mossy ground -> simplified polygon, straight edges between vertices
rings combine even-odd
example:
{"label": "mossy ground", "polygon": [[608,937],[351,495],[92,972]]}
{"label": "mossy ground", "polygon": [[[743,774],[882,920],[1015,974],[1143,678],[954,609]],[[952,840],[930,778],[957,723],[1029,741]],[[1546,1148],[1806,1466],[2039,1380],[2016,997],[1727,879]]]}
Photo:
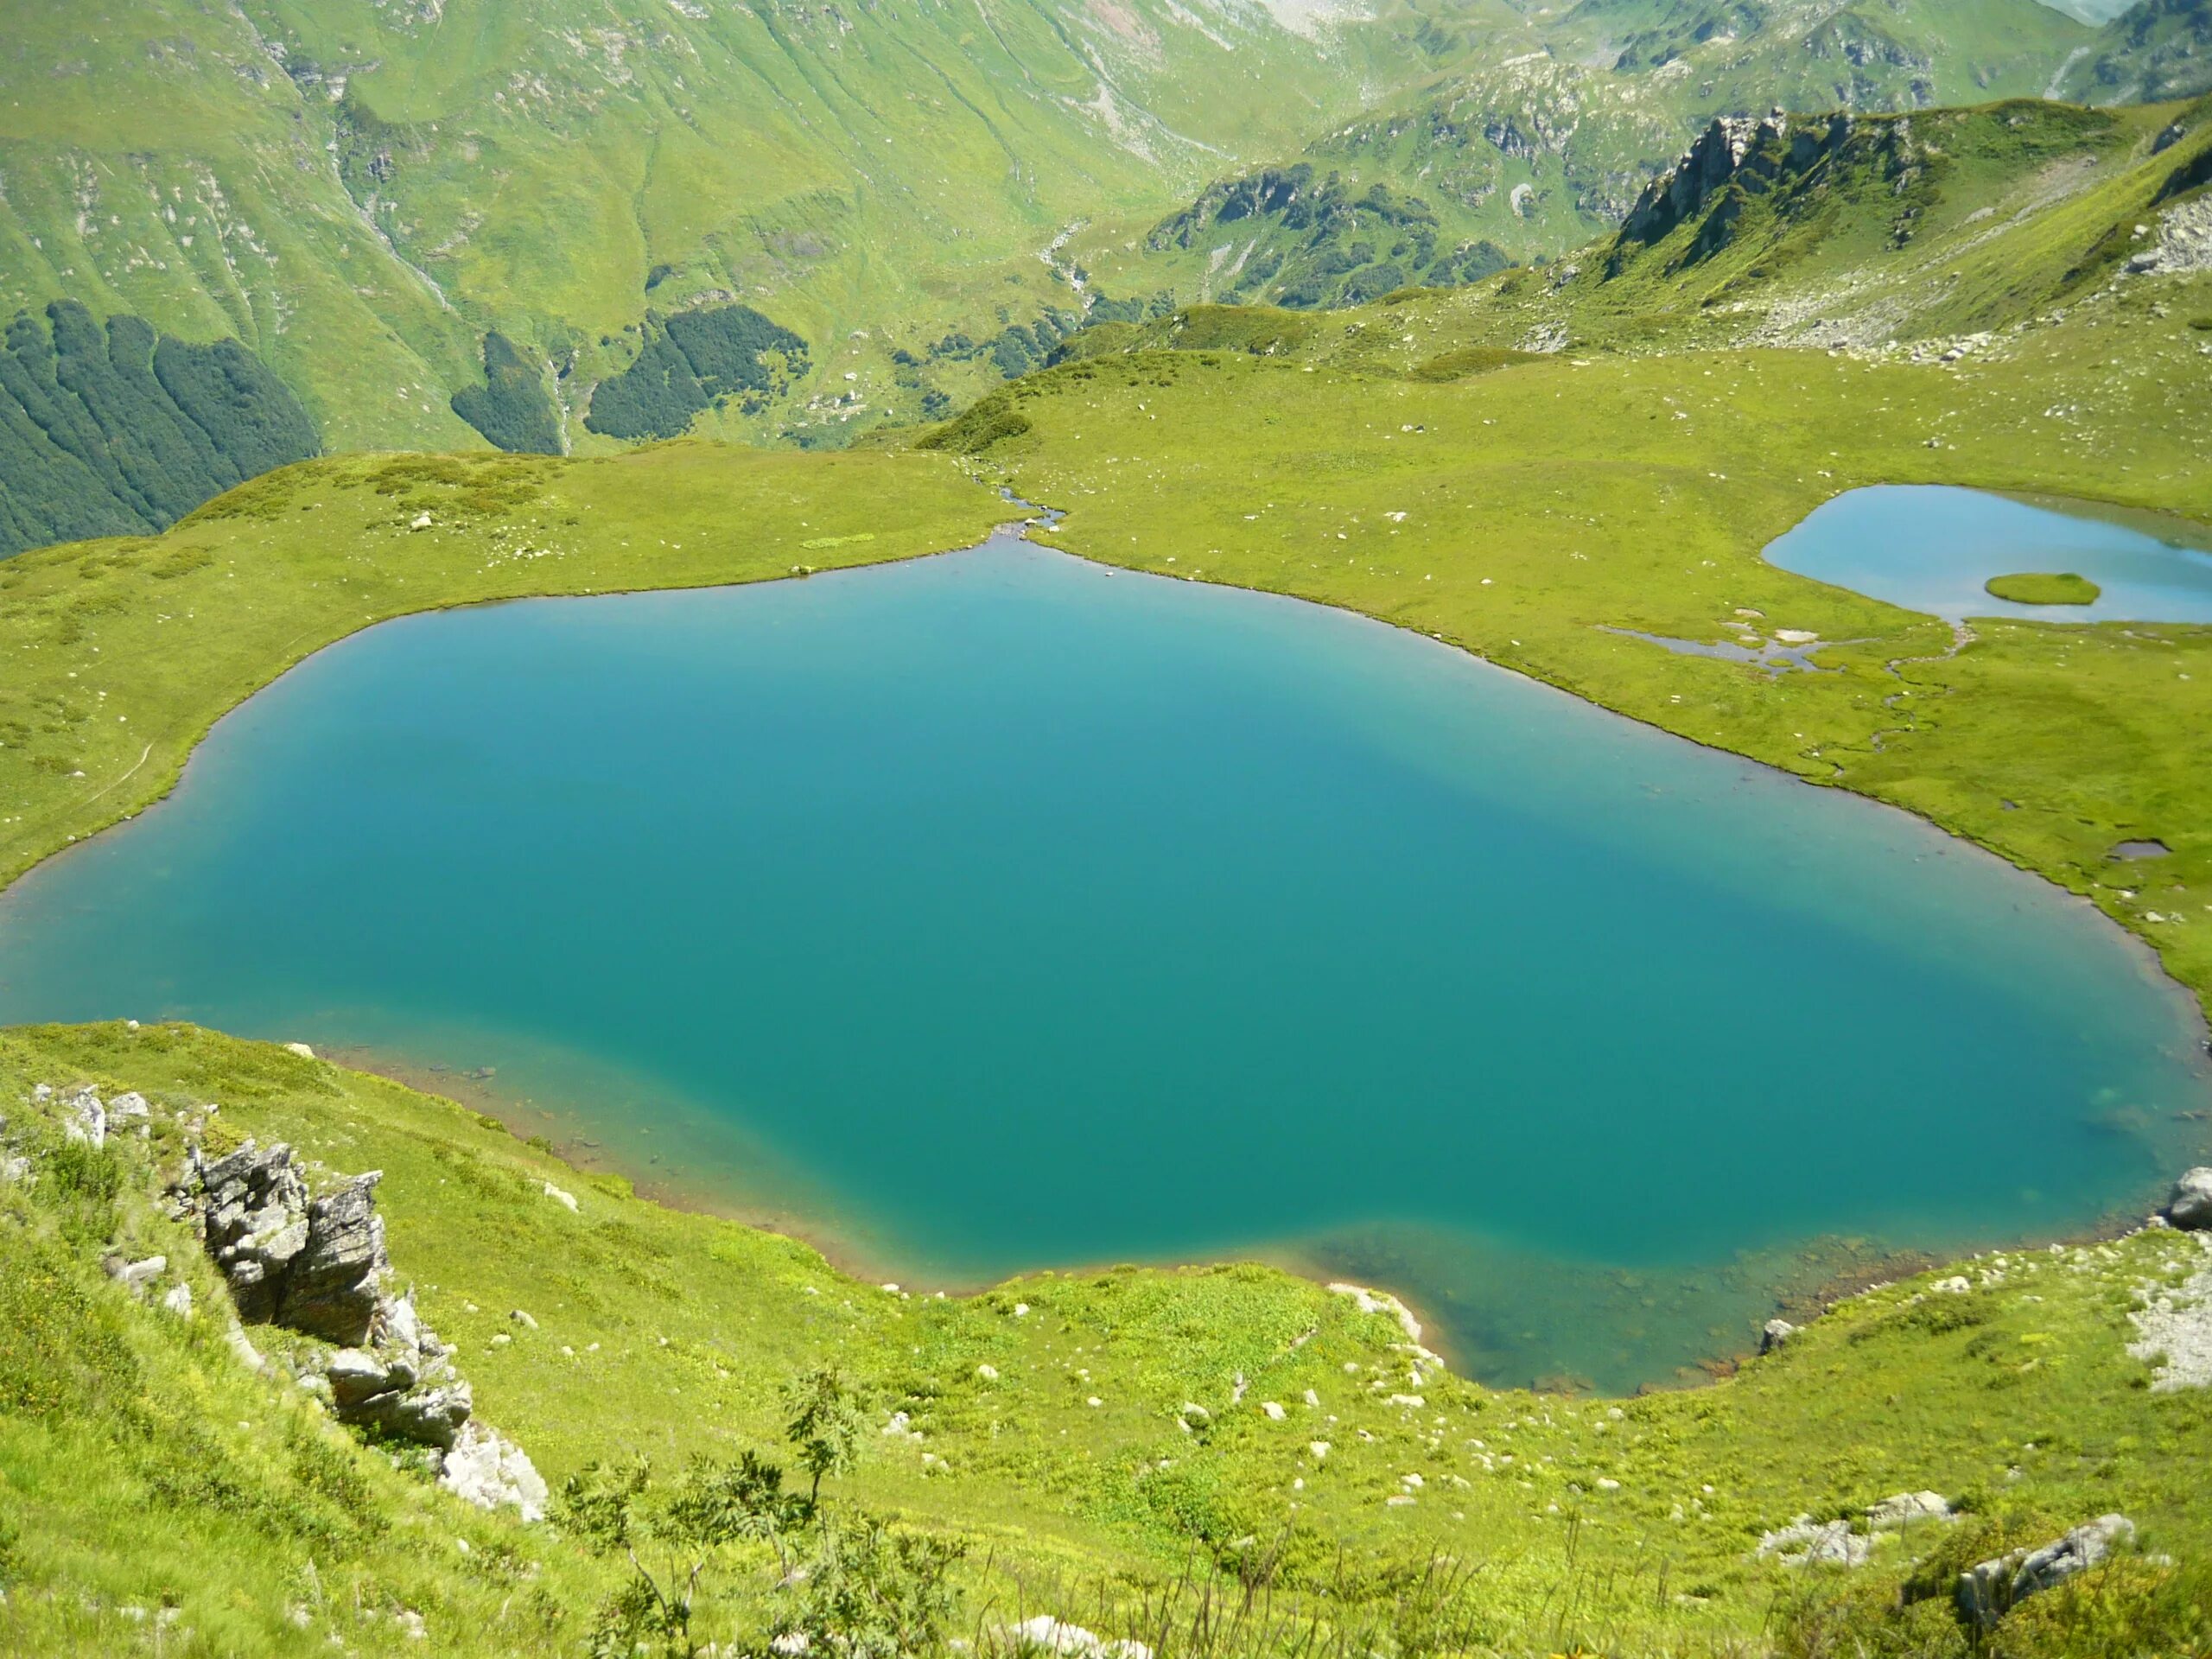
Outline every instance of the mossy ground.
{"label": "mossy ground", "polygon": [[1993,597],[2018,604],[2071,606],[2093,604],[2102,592],[2095,582],[2073,573],[2018,573],[1992,577],[1984,586]]}

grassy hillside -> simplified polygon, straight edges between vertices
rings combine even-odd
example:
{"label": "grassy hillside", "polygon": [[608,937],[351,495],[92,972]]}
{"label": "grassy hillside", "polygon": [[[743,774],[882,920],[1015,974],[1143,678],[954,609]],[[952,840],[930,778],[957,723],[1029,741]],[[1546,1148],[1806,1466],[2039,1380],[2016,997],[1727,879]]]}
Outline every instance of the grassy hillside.
{"label": "grassy hillside", "polygon": [[2071,60],[2060,85],[2068,95],[2101,103],[2148,101],[2196,96],[2212,88],[2212,7],[2203,0],[2142,0],[2110,20],[2088,50]]}
{"label": "grassy hillside", "polygon": [[0,308],[78,299],[99,317],[130,313],[185,340],[242,339],[301,395],[328,448],[463,448],[480,441],[451,399],[480,381],[484,339],[496,331],[559,404],[567,441],[584,448],[592,386],[632,364],[664,317],[741,297],[810,342],[812,370],[768,411],[732,410],[729,429],[772,436],[787,425],[830,430],[902,398],[887,353],[959,327],[978,338],[1071,295],[1039,255],[1074,220],[1163,208],[1236,156],[1276,153],[1426,69],[1417,11],[1399,5],[1375,21],[1326,24],[1255,6],[1087,8],[1052,0],[817,9],[634,0],[516,6],[501,0],[364,7],[323,0],[259,0],[215,9],[170,0],[115,0],[93,31],[69,11],[33,7],[12,20],[0,92]]}
{"label": "grassy hillside", "polygon": [[[221,1338],[219,1287],[150,1195],[157,1163],[179,1154],[175,1109],[220,1101],[219,1135],[284,1139],[336,1173],[380,1167],[394,1258],[475,1385],[480,1414],[520,1440],[556,1484],[596,1461],[647,1452],[668,1480],[693,1456],[779,1447],[785,1379],[825,1362],[853,1379],[867,1412],[861,1463],[827,1488],[834,1505],[963,1543],[950,1630],[982,1652],[1012,1650],[1009,1624],[1046,1611],[1172,1653],[1968,1654],[1948,1592],[1960,1567],[2113,1510],[2138,1522],[2141,1548],[2013,1613],[1978,1650],[2017,1657],[2195,1652],[2208,1642],[2209,1392],[2159,1357],[2202,1341],[2212,1255],[2171,1232],[1996,1255],[1853,1299],[1713,1387],[1620,1401],[1489,1391],[1452,1378],[1384,1311],[1257,1266],[1038,1276],[969,1299],[857,1284],[794,1242],[650,1205],[454,1105],[287,1052],[175,1027],[0,1033],[0,1644],[29,1651],[580,1652],[626,1573],[571,1522],[533,1529],[459,1508],[407,1462],[344,1437],[281,1379],[242,1373]],[[31,552],[0,567],[0,874],[154,799],[210,720],[307,652],[386,614],[512,595],[745,580],[960,545],[1007,510],[962,469],[1066,510],[1053,539],[1100,561],[1295,594],[1423,630],[1669,730],[1908,807],[2092,897],[2202,998],[2212,993],[2212,628],[1977,621],[1965,632],[1769,567],[1758,550],[1823,499],[1861,482],[1929,481],[2071,493],[2212,520],[2212,279],[2171,228],[2202,212],[2212,127],[2179,106],[2097,113],[2024,104],[1743,130],[1682,211],[1536,270],[1327,315],[1211,307],[1114,323],[1071,341],[1077,359],[995,393],[912,451],[763,454],[690,441],[612,459],[343,457],[302,463],[219,498],[164,535]],[[757,1654],[793,1594],[765,1544],[719,1548],[697,1634]],[[31,1086],[84,1081],[151,1096],[158,1134],[99,1158],[68,1147]],[[1817,633],[1819,672],[1773,675],[1609,632],[1729,639],[1749,625]],[[200,1313],[183,1323],[102,1274],[107,1252],[176,1261]],[[1859,1566],[1791,1565],[1762,1539],[1804,1516]],[[1929,1490],[1960,1518],[1878,1527],[1874,1505]],[[2172,851],[2152,866],[2110,862],[2114,842],[2156,837]]]}
{"label": "grassy hillside", "polygon": [[[1965,1655],[1947,1589],[1955,1567],[2115,1509],[2138,1521],[2144,1548],[2012,1616],[1997,1650],[2019,1656],[2182,1650],[2203,1636],[2209,1518],[2195,1491],[2212,1427],[2203,1390],[2146,1391],[2157,1360],[2131,1355],[2145,1296],[2212,1294],[2212,1258],[2190,1241],[2155,1231],[2095,1248],[1999,1255],[1857,1298],[1712,1388],[1620,1402],[1492,1392],[1457,1380],[1416,1351],[1390,1314],[1255,1266],[1038,1277],[961,1300],[855,1283],[792,1242],[645,1204],[448,1103],[276,1049],[178,1027],[99,1027],[0,1035],[10,1151],[30,1162],[1,1186],[0,1632],[23,1651],[417,1652],[410,1615],[437,1653],[580,1651],[620,1566],[586,1552],[574,1524],[531,1528],[466,1509],[387,1452],[358,1448],[283,1379],[247,1374],[222,1340],[223,1292],[192,1240],[147,1201],[155,1171],[180,1153],[174,1109],[222,1101],[213,1135],[285,1141],[336,1172],[378,1167],[395,1264],[474,1384],[478,1413],[520,1439],[556,1486],[592,1461],[644,1452],[671,1474],[692,1458],[779,1446],[783,1379],[820,1362],[841,1368],[864,1402],[861,1461],[830,1484],[831,1503],[965,1543],[950,1630],[998,1654],[1014,1620],[1050,1612],[1176,1654],[1859,1651]],[[154,1138],[72,1152],[25,1094],[34,1082],[137,1087],[154,1102]],[[734,1543],[716,1554],[696,1635],[755,1653],[780,1598],[767,1548]],[[1759,1541],[1802,1515],[1880,1535],[1853,1569],[1792,1567]],[[196,1296],[183,1320],[100,1275],[103,1249],[165,1253]],[[1939,1492],[1962,1518],[1874,1529],[1867,1510],[1897,1491]]]}
{"label": "grassy hillside", "polygon": [[[2044,92],[2060,67],[2088,49],[2092,31],[2049,7],[1999,0],[1942,0],[1910,6],[1813,3],[1681,5],[1586,0],[1559,15],[1536,10],[1496,24],[1476,58],[1441,80],[1322,135],[1282,168],[1224,182],[1139,238],[1099,236],[1076,243],[1086,263],[1117,288],[1171,287],[1183,299],[1300,306],[1355,303],[1402,286],[1471,281],[1492,263],[1463,257],[1487,244],[1520,260],[1560,255],[1613,228],[1647,182],[1714,116],[1786,109],[1904,110]],[[1347,206],[1376,197],[1377,212],[1322,212],[1324,191]],[[1291,166],[1310,170],[1312,181],[1294,195],[1281,188]]]}

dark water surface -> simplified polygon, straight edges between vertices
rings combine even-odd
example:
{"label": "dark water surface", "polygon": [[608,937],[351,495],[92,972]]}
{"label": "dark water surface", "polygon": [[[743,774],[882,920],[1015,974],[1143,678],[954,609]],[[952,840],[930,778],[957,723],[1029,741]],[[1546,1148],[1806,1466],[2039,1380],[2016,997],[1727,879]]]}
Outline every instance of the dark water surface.
{"label": "dark water surface", "polygon": [[[1980,491],[1942,486],[1877,486],[1849,491],[1827,501],[1765,550],[1766,558],[1781,568],[1914,610],[1955,620],[1969,617],[2031,618],[2053,622],[2151,621],[2212,622],[2212,530],[2179,518],[2071,502],[2032,503]],[[1998,599],[1985,591],[1986,581],[2002,575],[2069,573],[2088,577],[2102,590],[2094,603],[2083,606],[2031,605]]]}
{"label": "dark water surface", "polygon": [[526,1125],[731,1209],[804,1228],[910,1287],[969,1284],[1025,1268],[1265,1252],[1382,1280],[1415,1301],[1468,1370],[1507,1382],[1566,1372],[1622,1389],[1744,1343],[1808,1240],[1829,1235],[1916,1246],[2046,1235],[2148,1198],[2178,1155],[2172,1114],[2204,1103],[2188,1003],[2087,907],[1906,817],[1649,731],[1408,634],[1305,604],[1120,573],[1003,540],[963,555],[746,589],[510,604],[388,623],[316,657],[219,725],[172,801],[46,865],[0,899],[0,1020],[186,1017],[241,1033],[496,1071]]}

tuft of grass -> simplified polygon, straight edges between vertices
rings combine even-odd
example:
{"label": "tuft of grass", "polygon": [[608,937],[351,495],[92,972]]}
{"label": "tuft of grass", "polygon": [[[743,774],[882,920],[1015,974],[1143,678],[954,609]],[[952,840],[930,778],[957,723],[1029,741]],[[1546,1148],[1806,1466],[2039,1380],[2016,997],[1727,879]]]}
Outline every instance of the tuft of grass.
{"label": "tuft of grass", "polygon": [[2076,574],[2022,573],[1998,575],[1985,582],[1985,589],[1993,596],[2012,602],[2035,605],[2088,605],[2099,599],[2101,590],[2096,583]]}

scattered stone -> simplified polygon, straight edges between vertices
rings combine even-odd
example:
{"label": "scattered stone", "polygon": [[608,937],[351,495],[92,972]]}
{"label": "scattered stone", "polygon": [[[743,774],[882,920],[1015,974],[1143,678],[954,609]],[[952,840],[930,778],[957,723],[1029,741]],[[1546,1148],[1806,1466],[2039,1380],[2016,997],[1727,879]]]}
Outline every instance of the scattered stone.
{"label": "scattered stone", "polygon": [[110,1276],[126,1287],[137,1292],[142,1291],[165,1271],[168,1264],[165,1255],[156,1255],[128,1263],[118,1258],[111,1258],[108,1267]]}
{"label": "scattered stone", "polygon": [[298,1057],[312,1060],[317,1058],[314,1050],[309,1045],[302,1042],[289,1042],[283,1045],[286,1051]]}
{"label": "scattered stone", "polygon": [[1104,1638],[1084,1628],[1063,1622],[1052,1615],[1041,1614],[1007,1628],[1006,1633],[1015,1652],[1069,1656],[1072,1659],[1152,1659],[1152,1650],[1144,1644],[1128,1638]]}
{"label": "scattered stone", "polygon": [[1951,1509],[1943,1496],[1931,1491],[1897,1494],[1870,1507],[1866,1517],[1868,1527],[1873,1529],[1898,1528],[1925,1521],[1948,1521],[1953,1518]]}
{"label": "scattered stone", "polygon": [[549,1180],[543,1183],[544,1197],[561,1205],[573,1213],[578,1211],[578,1202],[574,1195],[560,1188]]}
{"label": "scattered stone", "polygon": [[1274,1421],[1283,1421],[1287,1414],[1285,1409],[1280,1403],[1271,1401],[1262,1402],[1260,1408],[1268,1418]]}
{"label": "scattered stone", "polygon": [[169,1289],[162,1298],[162,1305],[166,1310],[181,1318],[189,1318],[192,1313],[193,1302],[191,1289],[188,1284],[180,1282]]}
{"label": "scattered stone", "polygon": [[2165,1219],[2174,1227],[2186,1230],[2212,1230],[2212,1166],[2200,1166],[2190,1169],[2177,1179],[2164,1211]]}
{"label": "scattered stone", "polygon": [[976,1375],[980,1380],[995,1382],[1000,1379],[1000,1374],[995,1367],[987,1363],[982,1363],[976,1367]]}
{"label": "scattered stone", "polygon": [[97,1150],[104,1146],[107,1124],[106,1110],[99,1096],[90,1087],[82,1087],[64,1098],[62,1123],[65,1137],[73,1141],[88,1145]]}
{"label": "scattered stone", "polygon": [[1798,1333],[1799,1327],[1783,1319],[1778,1318],[1768,1320],[1763,1327],[1758,1352],[1763,1356],[1774,1352]]}
{"label": "scattered stone", "polygon": [[1955,1595],[1961,1616],[1980,1629],[1988,1629],[2023,1599],[2054,1586],[2106,1560],[2115,1548],[2133,1542],[2137,1529],[2127,1517],[2113,1512],[2076,1528],[2053,1542],[2034,1550],[2018,1550],[1979,1564],[1960,1576]]}
{"label": "scattered stone", "polygon": [[1785,1528],[1763,1534],[1755,1552],[1758,1556],[1775,1558],[1789,1567],[1827,1563],[1853,1568],[1864,1563],[1872,1553],[1872,1540],[1854,1533],[1847,1520],[1814,1522],[1808,1515],[1801,1515]]}
{"label": "scattered stone", "polygon": [[547,1485],[523,1450],[486,1426],[472,1421],[462,1424],[443,1460],[439,1483],[467,1502],[486,1510],[512,1506],[526,1523],[543,1519],[549,1497]]}
{"label": "scattered stone", "polygon": [[2196,1269],[2177,1287],[2156,1279],[2136,1287],[2144,1305],[2129,1314],[2140,1338],[2127,1346],[2130,1355],[2155,1366],[2151,1387],[2154,1393],[2212,1386],[2212,1230],[2193,1236],[2204,1253]]}
{"label": "scattered stone", "polygon": [[243,1364],[251,1370],[259,1371],[265,1369],[266,1362],[247,1337],[241,1325],[233,1319],[228,1325],[226,1333],[226,1343]]}

